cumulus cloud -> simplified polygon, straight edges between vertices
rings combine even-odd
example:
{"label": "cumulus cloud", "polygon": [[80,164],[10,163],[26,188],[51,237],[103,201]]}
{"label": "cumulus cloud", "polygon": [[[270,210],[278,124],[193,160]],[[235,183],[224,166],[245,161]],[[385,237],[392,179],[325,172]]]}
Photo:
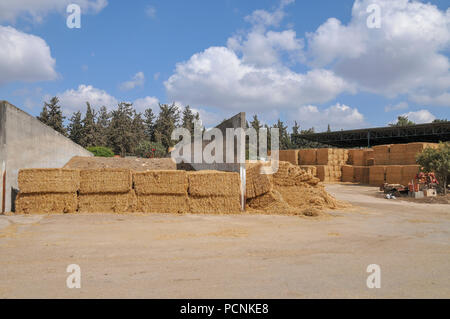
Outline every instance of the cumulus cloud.
{"label": "cumulus cloud", "polygon": [[200,53],[195,54],[186,62],[177,64],[175,73],[164,83],[170,100],[176,100],[186,104],[204,106],[211,106],[224,109],[247,110],[258,110],[285,107],[289,108],[310,103],[322,103],[333,99],[341,92],[351,90],[350,86],[331,71],[320,69],[315,69],[304,74],[294,72],[287,68],[265,67],[257,67],[246,64],[230,49],[223,47],[211,47]]}
{"label": "cumulus cloud", "polygon": [[366,125],[364,117],[358,110],[357,108],[352,108],[346,105],[338,103],[327,108],[320,110],[317,106],[311,105],[302,106],[290,112],[290,116],[296,119],[302,127],[306,128],[313,127],[319,131],[327,130],[327,125],[329,124],[332,130],[351,129],[359,128]]}
{"label": "cumulus cloud", "polygon": [[[449,59],[442,52],[450,47],[450,8],[445,12],[431,4],[405,0],[392,1],[388,0],[356,0],[353,6],[351,20],[346,26],[334,18],[330,18],[314,32],[307,35],[308,41],[308,53],[310,64],[315,67],[330,67],[337,75],[356,84],[359,89],[392,97],[402,94],[412,95],[419,91],[421,95],[412,98],[416,100],[427,100],[431,103],[450,105],[449,100],[445,101],[445,97],[449,95],[450,86]],[[367,27],[367,7],[372,3],[380,5],[381,11],[381,29],[371,29]],[[437,95],[444,95],[436,101],[430,97]]]}
{"label": "cumulus cloud", "polygon": [[140,98],[136,99],[133,103],[133,107],[135,108],[137,112],[144,112],[145,109],[150,108],[152,109],[155,114],[159,113],[159,107],[158,109],[159,104],[159,100],[155,97],[146,96],[148,97]]}
{"label": "cumulus cloud", "polygon": [[29,82],[36,81],[52,80],[56,78],[57,74],[55,70],[55,60],[51,55],[50,49],[46,42],[40,37],[21,32],[10,26],[0,26],[0,41],[1,45],[0,54],[0,86],[6,82],[21,81],[25,81]]}
{"label": "cumulus cloud", "polygon": [[77,89],[70,89],[56,95],[60,98],[61,105],[66,114],[70,114],[73,112],[80,110],[84,110],[86,106],[86,102],[89,102],[93,107],[98,108],[102,106],[105,106],[110,109],[115,107],[118,103],[117,99],[109,94],[105,91],[94,87],[92,85],[88,85],[80,84]]}
{"label": "cumulus cloud", "polygon": [[[431,113],[427,110],[423,109],[421,110],[408,112],[401,115],[402,116],[406,116],[408,119],[417,124],[428,123],[429,123],[436,119],[436,117]],[[395,120],[394,123],[396,122]]]}
{"label": "cumulus cloud", "polygon": [[[0,3],[0,21],[4,21],[13,23],[20,17],[36,22],[41,22],[46,15],[51,12],[57,12],[64,13],[68,4],[73,3],[73,0],[13,0],[15,1],[2,0]],[[107,6],[107,0],[77,0],[75,3],[81,7],[82,13],[97,13]]]}
{"label": "cumulus cloud", "polygon": [[[67,115],[79,110],[84,111],[86,107],[86,102],[90,102],[91,106],[97,109],[102,106],[106,106],[108,110],[115,109],[118,103],[122,101],[106,92],[107,91],[88,85],[82,84],[76,89],[69,89],[61,93],[55,95],[59,97],[64,113]],[[147,108],[152,108],[156,114],[159,112],[158,105],[159,101],[156,97],[146,96],[146,97],[135,99],[137,100],[127,102],[132,103],[137,112],[142,112]],[[44,98],[47,100],[51,97],[48,95]]]}
{"label": "cumulus cloud", "polygon": [[124,82],[120,85],[120,89],[125,90],[130,90],[140,86],[143,86],[145,81],[145,76],[143,72],[138,72],[133,76],[132,80]]}

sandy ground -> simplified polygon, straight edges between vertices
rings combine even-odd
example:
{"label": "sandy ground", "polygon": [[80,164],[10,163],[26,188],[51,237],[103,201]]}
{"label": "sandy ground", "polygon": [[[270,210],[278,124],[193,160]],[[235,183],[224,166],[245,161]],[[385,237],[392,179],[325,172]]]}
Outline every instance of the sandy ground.
{"label": "sandy ground", "polygon": [[[0,216],[0,298],[30,297],[41,298],[246,298],[342,298],[427,298],[450,297],[450,206],[441,204],[423,204],[383,199],[376,196],[376,188],[360,186],[333,184],[326,188],[338,198],[349,201],[357,207],[351,210],[330,212],[330,217],[310,217],[251,215],[183,215],[179,216],[159,214],[142,215],[90,214],[42,216]],[[77,263],[81,268],[81,289],[66,288],[66,266]],[[366,285],[368,264],[378,264],[381,268],[381,289],[369,289]]]}

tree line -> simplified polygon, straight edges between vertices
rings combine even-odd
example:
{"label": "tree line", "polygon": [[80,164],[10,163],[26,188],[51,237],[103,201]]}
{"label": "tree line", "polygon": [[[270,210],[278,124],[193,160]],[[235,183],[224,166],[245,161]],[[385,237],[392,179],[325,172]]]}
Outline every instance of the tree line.
{"label": "tree line", "polygon": [[[183,127],[193,133],[195,120],[200,120],[200,114],[192,110],[189,105],[181,109],[174,103],[170,104],[159,104],[159,112],[156,116],[150,107],[145,109],[143,113],[137,112],[131,103],[123,102],[118,103],[117,107],[109,112],[105,105],[96,110],[92,107],[90,103],[86,101],[86,110],[84,114],[79,111],[74,112],[68,120],[65,127],[66,118],[63,113],[58,97],[54,96],[49,101],[44,103],[41,113],[37,117],[40,121],[54,129],[74,142],[86,148],[97,147],[108,147],[116,154],[122,156],[131,155],[145,157],[152,153],[155,157],[166,156],[168,148],[174,145],[177,141],[171,140],[171,132],[178,127]],[[270,128],[279,128],[280,149],[285,149],[319,147],[324,147],[324,145],[303,139],[302,135],[315,133],[314,128],[302,130],[296,121],[290,132],[287,125],[280,119],[272,126],[260,122],[257,115],[253,115],[252,120],[247,123],[247,127],[253,127],[257,132],[264,127],[268,132],[268,148],[270,148]]]}

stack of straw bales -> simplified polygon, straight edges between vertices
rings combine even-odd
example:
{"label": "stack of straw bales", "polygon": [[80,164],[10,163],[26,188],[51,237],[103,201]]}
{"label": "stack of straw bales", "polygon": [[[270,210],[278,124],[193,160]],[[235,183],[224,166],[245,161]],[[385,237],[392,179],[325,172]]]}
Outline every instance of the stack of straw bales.
{"label": "stack of straw bales", "polygon": [[114,212],[118,213],[123,212],[134,211],[136,206],[136,196],[132,186],[132,177],[130,169],[115,169],[105,168],[103,169],[82,170],[80,174],[79,203],[78,211],[87,213],[96,212]]}
{"label": "stack of straw bales", "polygon": [[388,165],[390,166],[386,166],[386,183],[392,184],[396,184],[401,182],[400,181],[402,180],[402,166],[400,165]]}
{"label": "stack of straw bales", "polygon": [[299,167],[307,172],[313,176],[317,176],[317,170],[316,166],[312,165],[299,165]]}
{"label": "stack of straw bales", "polygon": [[156,171],[138,172],[133,172],[133,181],[134,187],[137,197],[137,209],[139,212],[158,213],[186,213],[189,211],[188,198],[188,176],[186,171],[168,170],[154,170]]}
{"label": "stack of straw bales", "polygon": [[344,149],[322,148],[321,149],[317,149],[317,164],[320,165],[344,165],[347,163],[348,157],[348,150]]}
{"label": "stack of straw bales", "polygon": [[348,152],[348,159],[347,163],[351,165],[362,166],[366,165],[366,159],[365,155],[366,151],[363,149],[350,149]]}
{"label": "stack of straw bales", "polygon": [[419,174],[420,166],[418,165],[405,165],[403,166],[402,167],[402,174],[401,179],[399,182],[399,184],[401,184],[405,186],[413,180],[414,180],[415,177],[418,172]]}
{"label": "stack of straw bales", "polygon": [[341,181],[342,173],[342,166],[340,165],[316,165],[317,175],[317,177],[321,180],[319,181],[328,182],[337,182]]}
{"label": "stack of straw bales", "polygon": [[[409,154],[407,152],[407,144],[394,144],[390,146],[389,159],[389,164],[392,165],[404,165],[408,159]],[[411,154],[412,159],[415,163],[415,154]]]}
{"label": "stack of straw bales", "polygon": [[353,166],[353,174],[354,182],[365,184],[369,184],[369,167],[367,166]]}
{"label": "stack of straw bales", "polygon": [[78,203],[77,198],[77,193],[80,183],[80,172],[77,170],[61,169],[21,169],[18,175],[18,182],[20,193],[16,199],[16,212],[28,214],[51,213],[71,213],[76,211]]}
{"label": "stack of straw bales", "polygon": [[374,150],[372,149],[365,149],[364,152],[364,164],[361,165],[364,166],[369,166],[374,165],[375,160],[374,159]]}
{"label": "stack of straw bales", "polygon": [[236,213],[240,212],[240,178],[238,173],[230,172],[213,171],[205,170],[206,171],[188,172],[188,181],[189,205],[191,213]]}

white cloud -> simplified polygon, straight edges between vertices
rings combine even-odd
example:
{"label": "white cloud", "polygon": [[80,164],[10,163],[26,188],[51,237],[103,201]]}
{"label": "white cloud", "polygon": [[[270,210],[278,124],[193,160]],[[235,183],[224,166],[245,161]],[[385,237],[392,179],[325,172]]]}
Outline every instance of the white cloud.
{"label": "white cloud", "polygon": [[279,26],[280,23],[283,19],[285,15],[284,7],[294,2],[296,0],[282,0],[278,8],[272,12],[269,12],[265,10],[256,10],[249,15],[245,17],[245,20],[250,23],[257,27]]}
{"label": "white cloud", "polygon": [[[106,106],[108,110],[115,109],[120,101],[123,101],[111,95],[104,90],[99,89],[90,85],[80,84],[77,89],[69,89],[61,93],[55,95],[59,97],[61,105],[65,115],[69,115],[78,110],[84,111],[86,107],[86,102],[89,102],[96,110],[102,106]],[[159,101],[156,97],[148,96],[131,101],[137,112],[142,112],[147,108],[152,108],[157,115],[159,111],[158,105]],[[44,100],[48,100],[52,96],[46,95]]]}
{"label": "white cloud", "polygon": [[414,111],[402,114],[402,116],[404,116],[408,117],[408,119],[417,124],[428,123],[432,122],[432,121],[437,118],[431,113],[427,110],[423,109],[422,110]]}
{"label": "white cloud", "polygon": [[[435,103],[431,96],[444,94],[449,92],[450,87],[449,58],[441,53],[450,47],[450,9],[443,11],[439,10],[436,6],[415,1],[401,0],[396,1],[386,0],[356,0],[353,6],[351,22],[344,26],[338,19],[330,18],[313,33],[308,34],[308,54],[312,65],[316,67],[330,67],[340,76],[347,80],[356,83],[360,89],[392,97],[402,94],[412,95],[420,91],[423,99]],[[374,3],[379,4],[381,8],[381,29],[368,29],[366,22],[368,15],[366,11],[368,5]],[[439,99],[436,104],[450,104]]]}
{"label": "white cloud", "polygon": [[153,6],[147,6],[145,12],[147,16],[151,18],[155,18],[156,16],[156,8]]}
{"label": "white cloud", "polygon": [[424,105],[446,106],[449,107],[450,105],[450,92],[444,92],[444,93],[437,95],[432,96],[424,94],[425,95],[416,94],[412,94],[411,96],[411,100],[417,103]]}
{"label": "white cloud", "polygon": [[51,55],[50,49],[46,42],[40,37],[21,32],[10,26],[0,26],[0,85],[8,82],[21,81],[28,81],[26,82],[52,80],[57,78],[57,74],[55,70],[55,60]]}
{"label": "white cloud", "polygon": [[138,72],[133,76],[132,80],[124,82],[120,85],[120,88],[123,90],[129,90],[134,89],[134,88],[139,86],[143,86],[145,81],[145,76],[143,72]]}
{"label": "white cloud", "polygon": [[146,96],[148,97],[140,98],[136,99],[133,103],[133,107],[135,108],[137,112],[144,112],[145,109],[150,108],[152,109],[155,114],[159,113],[159,107],[158,109],[159,104],[159,100],[155,97]]}
{"label": "white cloud", "polygon": [[109,109],[115,108],[118,104],[118,100],[114,97],[109,94],[105,91],[94,87],[90,85],[80,84],[77,89],[70,89],[65,91],[61,93],[56,94],[60,100],[60,104],[65,114],[70,114],[76,111],[80,110],[84,110],[86,106],[86,102],[89,102],[94,108],[98,108],[102,106],[106,106]]}
{"label": "white cloud", "polygon": [[408,107],[408,103],[404,102],[401,102],[394,105],[389,105],[385,106],[385,112],[389,112],[391,111],[407,109]]}
{"label": "white cloud", "polygon": [[319,69],[313,70],[303,74],[294,72],[287,68],[275,67],[256,67],[243,63],[233,51],[224,47],[211,47],[200,53],[195,54],[186,62],[177,64],[175,73],[164,83],[170,100],[180,101],[184,104],[215,107],[224,109],[245,110],[259,110],[277,108],[293,107],[309,103],[323,103],[336,97],[339,93],[351,90],[349,85],[330,71]]}
{"label": "white cloud", "polygon": [[[27,19],[36,22],[41,22],[46,15],[51,12],[57,12],[65,14],[67,5],[74,2],[73,0],[15,0],[11,1],[7,0],[0,0],[0,21],[5,21],[14,23],[19,17]],[[107,0],[77,0],[75,3],[81,6],[82,14],[87,13],[97,13],[107,6]]]}
{"label": "white cloud", "polygon": [[343,129],[351,129],[360,128],[366,125],[364,117],[356,108],[352,108],[346,105],[337,103],[337,104],[321,110],[316,106],[310,105],[302,106],[289,113],[291,118],[295,118],[302,128],[307,128],[314,127],[318,131],[323,131],[327,129],[328,123],[333,131]]}

